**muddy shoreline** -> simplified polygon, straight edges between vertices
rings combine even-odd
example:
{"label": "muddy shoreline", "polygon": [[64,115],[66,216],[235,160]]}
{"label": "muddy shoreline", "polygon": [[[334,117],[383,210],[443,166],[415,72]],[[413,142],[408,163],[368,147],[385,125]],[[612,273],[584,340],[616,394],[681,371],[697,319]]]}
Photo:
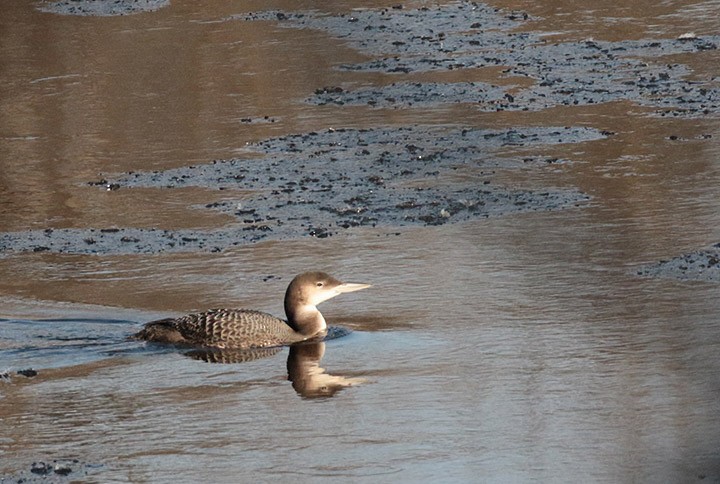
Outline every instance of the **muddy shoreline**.
{"label": "muddy shoreline", "polygon": [[[211,163],[163,171],[108,174],[87,183],[111,190],[151,187],[165,190],[188,185],[216,190],[241,190],[252,195],[206,204],[204,208],[236,217],[234,224],[211,231],[118,227],[109,219],[106,227],[35,230],[0,234],[0,254],[39,252],[90,254],[123,254],[191,251],[221,251],[237,245],[269,240],[286,240],[306,236],[324,238],[362,227],[381,227],[389,231],[406,226],[438,225],[528,211],[554,210],[577,206],[590,198],[577,190],[548,187],[541,190],[495,184],[493,172],[569,161],[537,156],[511,157],[500,153],[509,148],[542,148],[554,144],[590,142],[613,134],[579,127],[526,128],[498,131],[461,126],[405,126],[364,130],[345,129],[306,133],[265,140],[248,149],[260,158],[217,160]],[[474,2],[459,2],[440,6],[409,8],[399,3],[391,8],[364,9],[340,14],[274,10],[232,15],[214,20],[221,23],[271,22],[283,28],[321,30],[372,59],[365,62],[335,66],[340,72],[386,72],[394,81],[380,86],[320,86],[304,100],[310,105],[353,106],[390,109],[410,109],[465,104],[484,112],[545,110],[561,106],[582,106],[626,100],[648,111],[644,115],[687,118],[716,117],[720,114],[720,89],[717,78],[690,79],[691,70],[683,64],[667,61],[675,54],[695,54],[717,50],[720,36],[696,36],[692,31],[674,38],[616,41],[562,41],[527,28],[534,19],[525,12],[505,10]],[[42,2],[36,8],[60,14],[104,16],[153,11],[168,5],[167,1],[117,2],[89,1],[75,2]],[[410,76],[415,73],[489,68],[501,68],[502,85],[489,82],[415,82]],[[662,263],[663,270],[642,269],[643,276],[674,269],[678,278],[687,278],[687,256],[681,264]]]}
{"label": "muddy shoreline", "polygon": [[483,112],[544,110],[559,106],[584,106],[607,102],[628,101],[652,109],[652,115],[690,118],[719,115],[720,111],[720,92],[716,78],[704,81],[687,79],[691,71],[683,64],[667,62],[667,56],[717,50],[720,36],[699,37],[690,32],[673,39],[657,39],[612,42],[589,39],[581,41],[557,41],[538,32],[517,31],[534,20],[524,12],[505,11],[474,2],[460,2],[454,4],[416,9],[398,8],[356,11],[349,14],[321,15],[311,12],[263,12],[232,18],[244,21],[275,21],[284,27],[318,29],[343,40],[359,51],[375,59],[364,63],[340,65],[337,69],[355,72],[382,72],[398,76],[415,73],[503,67],[504,86],[481,83],[442,83],[398,82],[387,85],[345,90],[340,86],[321,87],[306,102],[319,105],[368,105],[378,107],[403,107],[435,105],[439,103],[470,103]]}
{"label": "muddy shoreline", "polygon": [[685,281],[696,281],[720,283],[720,242],[706,249],[702,249],[679,255],[667,260],[662,260],[655,263],[647,264],[639,268],[636,273],[641,276],[650,277],[670,278]]}
{"label": "muddy shoreline", "polygon": [[87,182],[93,189],[130,190],[136,187],[166,189],[192,186],[243,193],[243,197],[205,204],[204,209],[219,211],[236,218],[236,223],[213,231],[145,229],[118,227],[37,230],[0,234],[0,252],[43,252],[89,254],[125,254],[200,251],[218,252],[237,245],[269,240],[286,240],[304,237],[324,238],[362,227],[380,228],[390,231],[401,227],[440,225],[523,212],[553,210],[574,207],[588,200],[588,196],[572,189],[546,188],[538,191],[498,185],[493,181],[496,170],[539,169],[569,161],[539,156],[513,156],[502,153],[509,149],[542,148],[553,145],[591,142],[613,135],[588,128],[554,127],[488,130],[448,126],[415,126],[411,127],[366,129],[338,129],[272,138],[247,148],[257,158],[217,160],[212,163],[162,171],[138,172]]}
{"label": "muddy shoreline", "polygon": [[54,14],[73,16],[104,17],[130,15],[148,12],[152,12],[170,5],[170,0],[92,0],[74,1],[76,0],[48,1],[46,0],[38,3],[36,7],[39,11]]}
{"label": "muddy shoreline", "polygon": [[71,458],[61,459],[37,460],[28,465],[27,468],[20,471],[11,476],[4,476],[0,475],[0,482],[5,483],[57,482],[77,482],[77,480],[86,478],[99,471],[104,466],[84,463],[77,459]]}

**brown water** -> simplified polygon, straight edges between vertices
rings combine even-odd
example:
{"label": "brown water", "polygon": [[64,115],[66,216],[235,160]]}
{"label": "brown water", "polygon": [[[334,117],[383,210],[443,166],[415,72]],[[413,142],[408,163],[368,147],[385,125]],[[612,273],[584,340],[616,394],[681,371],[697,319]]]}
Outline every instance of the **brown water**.
{"label": "brown water", "polygon": [[[363,60],[362,56],[321,32],[282,28],[262,22],[240,24],[214,21],[244,11],[290,7],[282,4],[208,2],[177,2],[157,12],[116,18],[64,17],[37,12],[26,2],[4,2],[0,21],[0,227],[3,231],[58,227],[120,226],[173,228],[221,226],[227,219],[188,206],[222,198],[220,191],[139,189],[111,194],[85,184],[105,173],[174,167],[234,156],[249,142],[281,134],[348,125],[357,127],[409,123],[453,123],[482,126],[585,125],[618,133],[604,141],[546,149],[547,154],[578,161],[545,170],[497,175],[523,186],[576,187],[594,197],[589,206],[565,211],[518,215],[455,225],[401,229],[399,237],[366,228],[341,237],[262,243],[219,253],[125,256],[31,254],[0,256],[0,323],[2,329],[0,371],[35,367],[39,376],[0,381],[0,475],[27,475],[33,461],[76,458],[84,465],[74,477],[94,482],[239,481],[462,482],[720,482],[720,302],[717,285],[636,278],[632,267],[704,246],[720,240],[720,124],[716,118],[684,120],[646,117],[643,109],[626,103],[528,113],[479,113],[461,106],[417,112],[310,106],[301,101],[319,87],[347,82],[384,82],[384,75],[335,71],[332,65]],[[314,267],[375,288],[325,303],[323,312],[330,322],[355,329],[355,333],[299,355],[286,350],[254,361],[227,365],[205,363],[172,351],[142,348],[122,340],[144,320],[220,305],[240,305],[282,314],[281,296],[292,274]],[[614,2],[497,2],[544,17],[531,27],[568,37],[621,39],[717,32],[719,2],[643,2],[636,8],[614,9]],[[703,73],[720,74],[716,52],[673,57]],[[346,1],[332,5],[335,12],[366,4]],[[466,80],[468,72],[443,73],[444,80]],[[325,9],[309,1],[292,7]],[[315,399],[312,388],[335,397]]]}

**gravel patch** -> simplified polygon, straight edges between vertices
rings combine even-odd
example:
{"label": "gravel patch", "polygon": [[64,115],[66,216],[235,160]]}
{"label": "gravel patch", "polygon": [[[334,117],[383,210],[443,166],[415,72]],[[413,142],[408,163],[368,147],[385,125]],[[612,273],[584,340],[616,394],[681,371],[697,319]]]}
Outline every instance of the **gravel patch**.
{"label": "gravel patch", "polygon": [[371,71],[402,75],[414,72],[505,66],[504,74],[509,78],[531,80],[529,88],[511,84],[504,87],[460,84],[439,85],[434,83],[405,85],[411,92],[406,100],[397,85],[337,91],[337,86],[320,87],[308,102],[315,104],[371,105],[382,107],[433,104],[445,93],[450,102],[474,103],[481,111],[535,111],[560,106],[580,106],[621,101],[628,101],[654,109],[652,115],[689,117],[716,116],[720,113],[720,88],[718,78],[690,80],[687,66],[665,60],[666,56],[716,50],[720,42],[720,35],[697,37],[689,33],[674,39],[667,38],[612,42],[589,39],[581,41],[558,41],[536,32],[518,32],[517,28],[532,20],[526,13],[500,10],[477,2],[459,2],[454,4],[413,9],[397,8],[354,11],[338,15],[328,15],[315,12],[260,12],[231,17],[228,21],[273,21],[284,27],[318,29],[347,42],[349,46],[373,58],[368,62],[339,65],[338,69],[350,71]]}
{"label": "gravel patch", "polygon": [[672,258],[643,266],[637,270],[637,274],[642,276],[653,277],[668,278],[686,281],[691,281],[720,282],[720,242],[710,248],[695,251]]}
{"label": "gravel patch", "polygon": [[115,228],[109,219],[107,228],[35,230],[0,234],[0,252],[113,253],[151,253],[201,250],[215,252],[239,245],[266,240],[287,240],[306,236],[325,238],[359,227],[380,227],[392,230],[399,227],[439,225],[522,212],[553,210],[576,206],[590,198],[576,190],[552,188],[533,190],[495,185],[492,178],[497,169],[541,169],[567,160],[535,156],[518,157],[505,154],[511,149],[589,142],[611,135],[591,128],[567,127],[530,127],[501,130],[476,129],[453,126],[415,126],[371,129],[338,129],[272,138],[247,147],[248,152],[258,157],[217,160],[211,163],[161,171],[129,173],[118,177],[88,182],[112,190],[151,187],[167,189],[194,186],[224,190],[242,190],[245,196],[224,201],[209,203],[204,207],[236,217],[237,223],[212,231]]}
{"label": "gravel patch", "polygon": [[118,16],[135,14],[155,11],[170,4],[170,0],[72,0],[68,1],[45,1],[38,4],[37,9],[43,12],[65,15],[80,16]]}

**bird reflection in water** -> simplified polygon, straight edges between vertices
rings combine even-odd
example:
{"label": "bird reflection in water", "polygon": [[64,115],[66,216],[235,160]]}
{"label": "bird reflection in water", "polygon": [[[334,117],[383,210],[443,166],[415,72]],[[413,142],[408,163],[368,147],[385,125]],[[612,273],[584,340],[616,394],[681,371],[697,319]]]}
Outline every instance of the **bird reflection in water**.
{"label": "bird reflection in water", "polygon": [[326,373],[325,369],[320,367],[320,362],[325,352],[326,343],[321,342],[302,343],[291,346],[287,362],[288,377],[297,393],[305,398],[325,398],[334,396],[337,392],[346,387],[358,385],[367,382],[365,378],[355,377],[348,377]]}
{"label": "bird reflection in water", "polygon": [[185,355],[193,359],[203,361],[210,363],[228,364],[239,363],[244,363],[272,356],[280,352],[283,347],[272,347],[268,348],[257,348],[241,350],[239,349],[226,349],[206,348],[193,350],[185,353]]}
{"label": "bird reflection in water", "polygon": [[[325,353],[326,344],[322,341],[296,343],[290,346],[287,362],[288,379],[297,393],[304,398],[327,398],[331,397],[344,388],[361,384],[367,382],[365,378],[334,375],[327,373],[324,368],[320,368],[320,363]],[[228,364],[233,363],[244,363],[272,356],[282,351],[283,347],[271,347],[240,350],[210,348],[193,350],[185,353],[188,357],[210,363]]]}

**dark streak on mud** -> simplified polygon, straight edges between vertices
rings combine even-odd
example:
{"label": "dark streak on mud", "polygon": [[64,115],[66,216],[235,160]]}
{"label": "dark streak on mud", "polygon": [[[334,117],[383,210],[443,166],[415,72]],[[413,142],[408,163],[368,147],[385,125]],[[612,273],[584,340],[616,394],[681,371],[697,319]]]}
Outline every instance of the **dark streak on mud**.
{"label": "dark streak on mud", "polygon": [[266,240],[284,240],[307,236],[325,238],[355,227],[396,227],[416,225],[436,225],[521,212],[558,209],[573,206],[589,198],[573,190],[549,189],[535,191],[506,188],[492,184],[493,170],[532,166],[537,169],[559,161],[555,158],[502,156],[501,152],[509,148],[545,146],[562,143],[580,143],[604,138],[607,134],[590,128],[556,127],[535,127],[504,130],[484,130],[448,126],[329,130],[269,139],[251,147],[261,158],[220,160],[207,164],[156,172],[135,172],[111,181],[105,179],[90,184],[123,188],[158,187],[170,188],[192,186],[249,191],[255,195],[248,199],[211,203],[205,207],[237,217],[237,224],[214,231],[139,229],[63,229],[0,234],[0,251],[79,253],[149,253],[173,251],[220,251],[229,247]]}
{"label": "dark streak on mud", "polygon": [[306,101],[319,105],[367,105],[375,107],[392,108],[399,108],[436,106],[442,104],[465,103],[472,103],[481,106],[490,106],[508,102],[513,97],[502,88],[493,85],[477,82],[455,83],[434,83],[398,82],[387,86],[356,89],[352,91],[345,90],[339,87],[327,87],[316,90],[314,97]]}
{"label": "dark streak on mud", "polygon": [[668,278],[692,281],[720,282],[720,243],[717,243],[708,249],[700,250],[678,256],[668,260],[663,260],[656,263],[646,265],[637,270],[637,274],[643,276]]}

